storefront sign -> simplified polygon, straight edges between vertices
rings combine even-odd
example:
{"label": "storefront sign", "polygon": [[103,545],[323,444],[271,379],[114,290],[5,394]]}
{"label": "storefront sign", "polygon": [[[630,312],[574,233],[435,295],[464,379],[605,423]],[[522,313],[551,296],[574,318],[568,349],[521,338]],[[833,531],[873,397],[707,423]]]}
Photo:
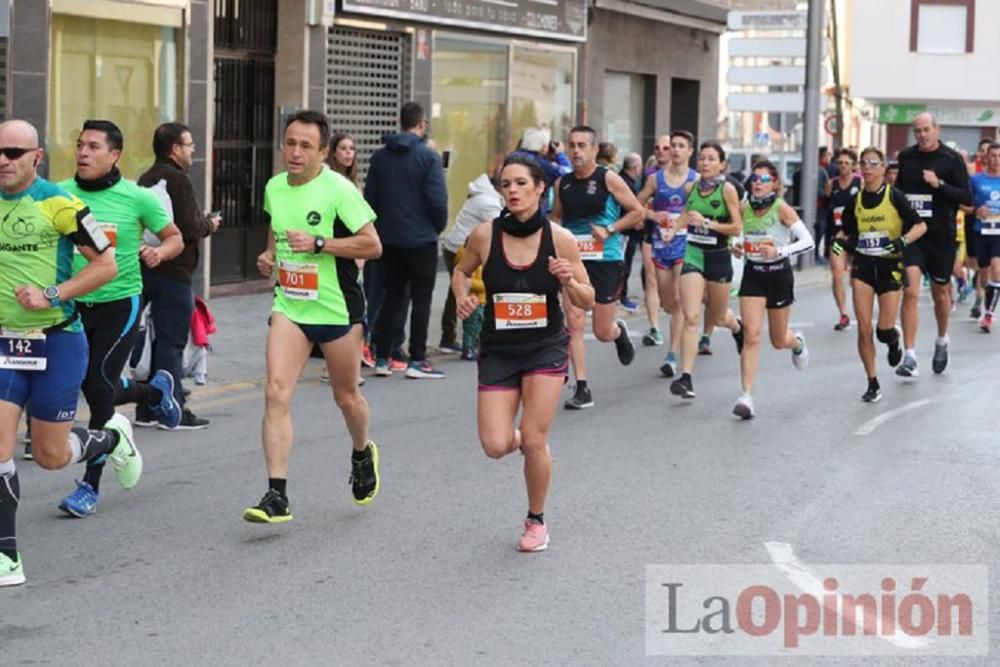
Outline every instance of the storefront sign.
{"label": "storefront sign", "polygon": [[1000,108],[978,107],[935,107],[919,104],[879,104],[879,122],[883,124],[910,124],[919,113],[928,112],[933,114],[939,124],[967,126],[985,126],[990,127],[1000,125]]}
{"label": "storefront sign", "polygon": [[400,18],[429,23],[451,25],[522,35],[531,35],[553,39],[582,42],[586,40],[586,0],[506,0],[502,2],[478,0],[343,0],[342,7],[345,12]]}

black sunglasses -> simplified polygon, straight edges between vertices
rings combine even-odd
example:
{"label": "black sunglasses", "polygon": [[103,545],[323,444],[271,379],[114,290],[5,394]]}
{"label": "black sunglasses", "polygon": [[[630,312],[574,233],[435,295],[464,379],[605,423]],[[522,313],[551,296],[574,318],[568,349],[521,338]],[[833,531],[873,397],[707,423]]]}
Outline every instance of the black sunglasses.
{"label": "black sunglasses", "polygon": [[10,160],[15,160],[19,159],[28,153],[38,150],[34,148],[8,147],[0,147],[0,154],[6,157]]}

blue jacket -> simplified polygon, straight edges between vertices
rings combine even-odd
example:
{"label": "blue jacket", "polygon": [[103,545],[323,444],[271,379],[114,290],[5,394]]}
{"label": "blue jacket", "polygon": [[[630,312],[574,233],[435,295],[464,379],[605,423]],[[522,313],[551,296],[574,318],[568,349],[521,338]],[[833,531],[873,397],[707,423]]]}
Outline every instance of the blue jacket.
{"label": "blue jacket", "polygon": [[364,197],[377,215],[375,226],[383,244],[410,247],[436,244],[439,234],[447,227],[448,201],[441,160],[438,154],[424,145],[420,137],[410,132],[383,136],[384,145],[372,155],[364,189]]}

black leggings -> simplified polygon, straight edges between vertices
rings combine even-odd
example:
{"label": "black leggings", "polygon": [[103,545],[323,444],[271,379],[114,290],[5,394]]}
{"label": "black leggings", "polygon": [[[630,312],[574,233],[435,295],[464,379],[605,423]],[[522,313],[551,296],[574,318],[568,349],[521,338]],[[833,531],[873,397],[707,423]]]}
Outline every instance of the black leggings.
{"label": "black leggings", "polygon": [[82,389],[90,410],[89,429],[101,429],[115,413],[116,395],[121,386],[120,377],[136,341],[141,310],[141,298],[137,295],[132,297],[109,302],[89,305],[78,303],[84,329],[89,345],[89,362]]}

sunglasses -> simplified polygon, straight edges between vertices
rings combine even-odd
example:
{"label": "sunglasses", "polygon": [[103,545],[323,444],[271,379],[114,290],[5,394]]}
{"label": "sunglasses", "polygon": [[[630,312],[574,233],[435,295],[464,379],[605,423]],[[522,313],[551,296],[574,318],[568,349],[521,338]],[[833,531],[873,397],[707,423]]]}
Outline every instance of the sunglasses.
{"label": "sunglasses", "polygon": [[0,147],[0,154],[6,157],[10,160],[18,160],[26,154],[39,150],[35,148],[7,147]]}
{"label": "sunglasses", "polygon": [[751,174],[750,179],[751,183],[762,183],[766,184],[776,180],[776,179],[769,174]]}
{"label": "sunglasses", "polygon": [[878,159],[867,159],[865,160],[861,160],[860,162],[862,166],[871,167],[876,167],[882,164],[882,161]]}
{"label": "sunglasses", "polygon": [[846,166],[851,166],[853,162],[847,161],[839,160],[835,162],[836,165],[841,166],[841,165]]}

